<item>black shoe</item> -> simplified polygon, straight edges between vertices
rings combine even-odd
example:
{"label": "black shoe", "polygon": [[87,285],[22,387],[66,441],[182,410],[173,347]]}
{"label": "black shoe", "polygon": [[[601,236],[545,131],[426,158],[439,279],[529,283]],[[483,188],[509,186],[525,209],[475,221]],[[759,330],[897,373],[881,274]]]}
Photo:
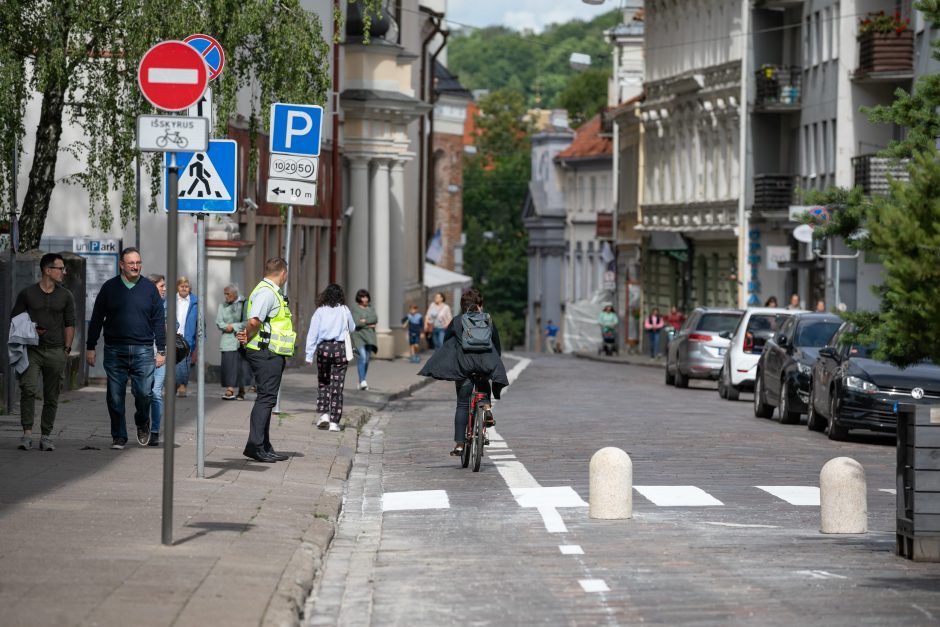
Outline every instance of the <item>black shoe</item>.
{"label": "black shoe", "polygon": [[146,446],[149,444],[151,435],[150,428],[150,422],[149,420],[143,425],[137,425],[137,439],[138,443],[142,446]]}
{"label": "black shoe", "polygon": [[484,425],[488,428],[495,427],[495,420],[491,409],[485,409],[484,412]]}
{"label": "black shoe", "polygon": [[272,458],[276,461],[286,461],[291,458],[287,455],[275,451],[269,444],[268,448],[264,449],[264,453],[268,456]]}
{"label": "black shoe", "polygon": [[160,446],[159,445],[159,433],[154,432],[150,432],[150,440],[148,445],[152,447]]}
{"label": "black shoe", "polygon": [[243,455],[255,461],[266,463],[275,463],[277,460],[262,450],[247,448],[243,451]]}

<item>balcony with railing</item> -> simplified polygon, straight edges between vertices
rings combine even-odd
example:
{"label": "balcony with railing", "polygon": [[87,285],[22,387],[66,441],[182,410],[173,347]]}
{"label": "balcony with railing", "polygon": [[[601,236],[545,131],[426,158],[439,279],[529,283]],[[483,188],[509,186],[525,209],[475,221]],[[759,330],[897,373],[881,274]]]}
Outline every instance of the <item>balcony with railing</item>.
{"label": "balcony with railing", "polygon": [[900,181],[908,181],[910,177],[907,168],[909,161],[905,159],[896,159],[869,154],[858,156],[852,159],[854,174],[854,186],[862,187],[866,195],[876,195],[880,196],[887,195],[890,190],[889,180],[893,179]]}
{"label": "balcony with railing", "polygon": [[913,77],[914,59],[914,33],[910,26],[910,11],[908,7],[905,11],[892,14],[882,11],[867,14],[858,24],[859,62],[857,70],[852,77],[856,82],[886,82],[907,81]]}
{"label": "balcony with railing", "polygon": [[756,217],[767,219],[786,219],[789,208],[793,203],[794,192],[797,176],[790,174],[759,174],[754,176],[754,194],[753,211]]}
{"label": "balcony with railing", "polygon": [[797,111],[801,108],[802,85],[802,68],[798,66],[770,65],[763,65],[755,74],[756,97],[755,98],[754,111],[775,112],[786,112]]}

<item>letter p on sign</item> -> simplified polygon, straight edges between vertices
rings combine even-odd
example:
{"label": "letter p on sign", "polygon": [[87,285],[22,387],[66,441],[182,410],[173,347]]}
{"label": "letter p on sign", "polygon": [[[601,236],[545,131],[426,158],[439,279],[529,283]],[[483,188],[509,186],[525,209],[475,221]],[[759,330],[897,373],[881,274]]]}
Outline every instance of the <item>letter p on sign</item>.
{"label": "letter p on sign", "polygon": [[322,130],[323,110],[321,106],[296,104],[276,103],[271,106],[271,115],[270,152],[274,153],[310,157],[319,157]]}

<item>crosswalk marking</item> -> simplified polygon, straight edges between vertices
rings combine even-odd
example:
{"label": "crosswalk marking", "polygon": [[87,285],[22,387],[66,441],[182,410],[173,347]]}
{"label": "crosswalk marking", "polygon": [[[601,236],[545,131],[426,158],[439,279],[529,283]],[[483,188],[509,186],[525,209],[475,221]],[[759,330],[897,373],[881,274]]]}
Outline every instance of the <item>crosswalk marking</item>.
{"label": "crosswalk marking", "polygon": [[559,549],[562,555],[583,555],[584,552],[580,545],[559,545]]}
{"label": "crosswalk marking", "polygon": [[610,590],[604,580],[600,579],[582,579],[578,581],[584,592],[607,592]]}
{"label": "crosswalk marking", "polygon": [[634,489],[655,505],[663,507],[677,507],[722,506],[723,503],[698,487],[685,485],[686,486],[634,486]]}
{"label": "crosswalk marking", "polygon": [[437,509],[448,509],[450,506],[447,492],[443,490],[430,490],[426,491],[390,492],[382,495],[382,508],[384,512],[391,511]]}
{"label": "crosswalk marking", "polygon": [[819,488],[811,486],[755,486],[755,487],[791,504],[799,506],[820,506],[820,497]]}
{"label": "crosswalk marking", "polygon": [[884,492],[892,495],[896,495],[898,491],[894,488],[889,488],[891,489],[879,489],[880,492]]}

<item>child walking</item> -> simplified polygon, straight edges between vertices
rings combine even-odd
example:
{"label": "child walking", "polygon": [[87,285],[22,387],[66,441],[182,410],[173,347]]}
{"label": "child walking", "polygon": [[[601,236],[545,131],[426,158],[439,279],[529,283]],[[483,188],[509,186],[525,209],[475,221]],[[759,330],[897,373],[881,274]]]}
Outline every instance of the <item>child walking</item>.
{"label": "child walking", "polygon": [[420,363],[420,359],[417,354],[420,347],[420,337],[424,326],[423,321],[423,317],[419,311],[418,306],[413,304],[410,308],[409,314],[402,319],[402,327],[407,326],[411,354],[410,361],[413,363]]}

